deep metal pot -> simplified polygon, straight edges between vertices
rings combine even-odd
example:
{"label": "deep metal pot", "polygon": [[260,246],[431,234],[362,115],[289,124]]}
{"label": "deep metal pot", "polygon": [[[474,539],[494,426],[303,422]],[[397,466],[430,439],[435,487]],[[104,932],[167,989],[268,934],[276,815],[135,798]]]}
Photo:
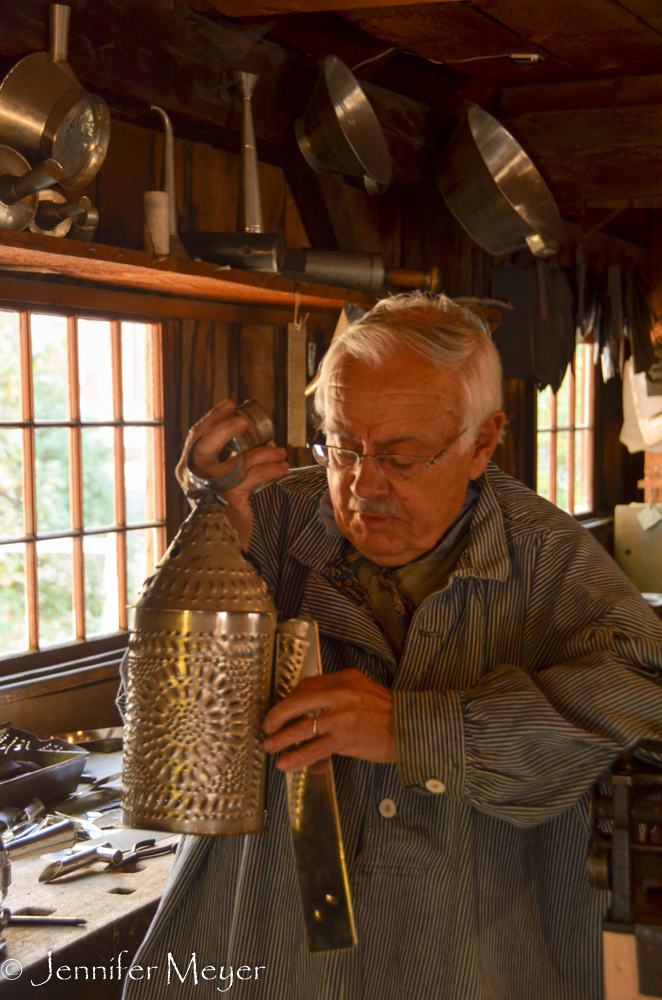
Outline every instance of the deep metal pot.
{"label": "deep metal pot", "polygon": [[436,176],[437,185],[453,214],[478,245],[493,255],[505,254],[528,247],[536,256],[548,256],[557,252],[562,230],[561,218],[552,194],[528,155],[510,133],[492,116],[478,106],[472,105],[468,110],[466,119],[457,130],[444,150]]}
{"label": "deep metal pot", "polygon": [[60,183],[66,190],[75,190],[89,183],[103,163],[110,138],[110,116],[108,108],[102,98],[87,93],[80,85],[67,61],[68,24],[70,8],[63,5],[52,5],[51,10],[51,51],[32,54],[19,61],[10,71],[0,85],[0,136],[3,142],[20,152],[33,165],[51,156],[62,165],[64,173]]}
{"label": "deep metal pot", "polygon": [[320,174],[329,171],[363,178],[366,189],[371,193],[383,193],[392,179],[392,161],[381,126],[367,97],[349,68],[337,56],[326,55],[321,62],[321,72],[303,116],[295,121],[295,134],[301,151],[311,167]]}

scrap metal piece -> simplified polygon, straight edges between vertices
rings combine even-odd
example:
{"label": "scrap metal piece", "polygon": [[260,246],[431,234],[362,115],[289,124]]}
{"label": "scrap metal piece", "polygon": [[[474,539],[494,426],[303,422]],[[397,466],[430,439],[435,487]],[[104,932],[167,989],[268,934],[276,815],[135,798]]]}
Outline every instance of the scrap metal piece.
{"label": "scrap metal piece", "polygon": [[[347,874],[331,758],[327,758],[311,766],[286,773],[287,804],[301,901],[309,949],[312,953],[350,948],[356,945],[357,939]],[[278,627],[278,654],[276,680],[276,699],[280,700],[288,695],[302,678],[318,675],[321,671],[317,627],[312,619],[300,618],[282,622]]]}
{"label": "scrap metal piece", "polygon": [[39,883],[47,883],[78,870],[92,865],[98,861],[104,861],[113,867],[120,865],[122,860],[122,850],[113,849],[108,841],[101,845],[95,845],[77,853],[72,854],[68,857],[51,863],[44,868],[39,877]]}

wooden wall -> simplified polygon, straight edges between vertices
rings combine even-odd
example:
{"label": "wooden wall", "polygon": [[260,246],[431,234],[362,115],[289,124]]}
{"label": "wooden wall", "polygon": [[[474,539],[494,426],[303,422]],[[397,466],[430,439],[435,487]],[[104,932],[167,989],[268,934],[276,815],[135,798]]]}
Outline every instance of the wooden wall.
{"label": "wooden wall", "polygon": [[[140,250],[143,240],[143,193],[161,187],[163,137],[161,131],[153,131],[113,119],[111,142],[102,168],[84,193],[88,193],[99,210],[100,222],[95,241],[109,245]],[[175,139],[175,165],[179,222],[181,230],[234,232],[236,228],[239,169],[239,156],[204,143]],[[288,246],[303,247],[309,243],[291,192],[280,167],[260,163],[259,170],[266,232],[283,232]]]}

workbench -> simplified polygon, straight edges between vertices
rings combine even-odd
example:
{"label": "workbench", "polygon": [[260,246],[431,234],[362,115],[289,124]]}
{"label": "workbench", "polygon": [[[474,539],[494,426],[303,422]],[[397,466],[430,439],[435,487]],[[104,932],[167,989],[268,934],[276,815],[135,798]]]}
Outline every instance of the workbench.
{"label": "workbench", "polygon": [[[8,947],[0,957],[0,999],[20,1000],[119,1000],[127,968],[146,932],[164,889],[175,857],[171,853],[146,859],[123,870],[113,871],[98,862],[93,867],[81,869],[50,883],[40,884],[37,878],[48,862],[40,855],[12,862],[12,881],[4,904],[13,914],[56,915],[64,917],[84,917],[88,924],[80,926],[8,926],[4,932]],[[113,845],[127,851],[134,842],[150,836],[169,843],[178,839],[170,835],[125,829],[106,832]],[[91,756],[85,769],[100,777],[117,770],[121,754]],[[120,956],[122,969],[121,981],[117,979]]]}

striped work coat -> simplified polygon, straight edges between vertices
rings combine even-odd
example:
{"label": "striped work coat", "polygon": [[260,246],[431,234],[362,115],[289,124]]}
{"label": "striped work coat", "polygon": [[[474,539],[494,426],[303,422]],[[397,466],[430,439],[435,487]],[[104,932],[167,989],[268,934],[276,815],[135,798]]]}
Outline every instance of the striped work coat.
{"label": "striped work coat", "polygon": [[[346,542],[325,532],[317,511],[327,481],[321,468],[301,469],[254,497],[256,525],[250,548],[285,618],[304,611],[318,620],[325,673],[354,666],[393,690],[397,765],[385,765],[336,756],[334,766],[359,942],[355,950],[311,956],[307,950],[295,876],[282,775],[269,764],[267,832],[245,837],[185,837],[163,900],[137,957],[144,979],[126,984],[126,1000],[208,1000],[221,990],[251,1000],[601,1000],[601,924],[607,896],[589,886],[584,871],[588,839],[587,792],[618,754],[643,739],[662,739],[662,627],[615,564],[575,521],[491,465],[483,477],[467,546],[444,587],[426,599],[414,615],[399,666],[378,627],[325,577],[325,568]],[[384,799],[393,800],[394,810],[378,808]]]}

